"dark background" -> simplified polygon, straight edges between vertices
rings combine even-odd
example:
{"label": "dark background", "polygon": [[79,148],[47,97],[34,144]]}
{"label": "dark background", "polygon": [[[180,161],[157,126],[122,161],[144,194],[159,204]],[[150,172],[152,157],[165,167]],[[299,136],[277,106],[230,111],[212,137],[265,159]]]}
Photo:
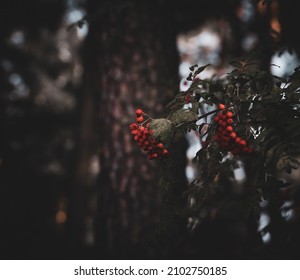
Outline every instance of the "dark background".
{"label": "dark background", "polygon": [[242,43],[247,34],[255,34],[255,45],[261,52],[261,64],[267,69],[275,52],[300,52],[299,31],[299,1],[242,1],[238,0],[182,1],[147,0],[143,1],[95,0],[78,1],[40,0],[12,0],[0,2],[0,208],[0,258],[5,259],[53,259],[74,258],[84,259],[147,258],[207,258],[211,259],[234,258],[293,258],[298,256],[297,241],[288,247],[282,247],[288,231],[296,237],[298,230],[291,225],[286,225],[276,212],[275,232],[281,232],[266,251],[252,246],[260,237],[256,230],[257,223],[250,224],[246,235],[243,231],[227,229],[229,225],[234,228],[242,217],[230,215],[237,212],[240,206],[238,201],[229,207],[229,214],[214,222],[207,221],[195,234],[186,229],[186,221],[179,215],[172,213],[172,204],[184,204],[181,193],[185,178],[185,142],[178,149],[177,154],[181,161],[168,175],[178,182],[170,198],[163,196],[159,187],[159,174],[161,167],[158,162],[148,161],[132,140],[128,126],[135,119],[135,109],[141,107],[150,115],[157,117],[162,116],[163,108],[176,94],[180,80],[178,73],[179,64],[184,58],[178,53],[176,37],[180,34],[185,34],[213,21],[217,22],[219,27],[225,25],[219,62],[214,66],[220,70],[229,59],[244,55],[247,51]]}

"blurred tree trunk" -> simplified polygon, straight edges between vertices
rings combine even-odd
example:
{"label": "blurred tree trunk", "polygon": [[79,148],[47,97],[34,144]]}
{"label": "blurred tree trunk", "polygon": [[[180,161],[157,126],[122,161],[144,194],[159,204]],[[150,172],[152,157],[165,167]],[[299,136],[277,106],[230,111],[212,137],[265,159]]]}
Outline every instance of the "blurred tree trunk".
{"label": "blurred tree trunk", "polygon": [[[98,185],[98,205],[96,222],[96,242],[98,253],[106,257],[113,257],[124,258],[141,256],[146,257],[153,257],[154,251],[149,247],[144,246],[151,237],[154,231],[159,225],[161,204],[159,182],[159,162],[149,161],[132,140],[129,128],[129,124],[135,121],[135,108],[142,108],[149,116],[157,117],[161,114],[163,106],[173,95],[177,89],[178,81],[178,60],[176,48],[176,39],[170,16],[167,12],[167,7],[159,1],[102,1],[101,5],[96,1],[92,1],[89,8],[91,14],[96,16],[91,20],[90,29],[87,41],[89,51],[87,59],[91,64],[87,68],[93,70],[86,76],[87,82],[93,84],[89,90],[93,91],[94,101],[97,105],[97,126],[99,138],[100,168],[100,173]],[[184,170],[181,165],[179,172],[175,170],[183,180]],[[92,120],[86,117],[87,124]],[[86,113],[91,114],[91,110],[87,109]],[[80,198],[80,190],[77,197]]]}

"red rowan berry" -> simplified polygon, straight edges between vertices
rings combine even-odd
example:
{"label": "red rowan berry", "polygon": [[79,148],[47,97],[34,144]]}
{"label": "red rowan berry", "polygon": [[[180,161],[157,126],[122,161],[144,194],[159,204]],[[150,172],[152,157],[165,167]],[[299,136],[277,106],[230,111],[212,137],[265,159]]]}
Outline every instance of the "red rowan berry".
{"label": "red rowan berry", "polygon": [[184,99],[185,103],[190,103],[191,100],[190,95],[191,94],[186,94],[188,95],[185,95]]}
{"label": "red rowan berry", "polygon": [[242,139],[240,137],[236,137],[235,141],[237,144],[241,144],[240,143]]}
{"label": "red rowan berry", "polygon": [[226,114],[221,114],[220,116],[222,120],[226,120],[227,119]]}
{"label": "red rowan berry", "polygon": [[232,118],[233,117],[233,113],[230,111],[229,110],[226,114],[226,115],[228,118]]}
{"label": "red rowan berry", "polygon": [[223,139],[223,141],[228,142],[230,141],[230,138],[226,136],[224,136]]}
{"label": "red rowan berry", "polygon": [[161,143],[159,143],[158,145],[157,143],[157,148],[163,149],[164,147],[165,146]]}
{"label": "red rowan berry", "polygon": [[214,117],[214,121],[217,122],[220,120],[220,116],[218,115]]}
{"label": "red rowan berry", "polygon": [[218,128],[218,132],[221,133],[223,130],[223,126],[219,126]]}
{"label": "red rowan berry", "polygon": [[131,125],[130,123],[130,129],[133,130],[138,128],[136,127],[138,127],[136,123],[132,123]]}
{"label": "red rowan berry", "polygon": [[223,127],[227,127],[227,122],[225,121],[223,121],[222,124]]}
{"label": "red rowan berry", "polygon": [[223,129],[221,134],[224,135],[225,135],[229,132],[225,129]]}
{"label": "red rowan berry", "polygon": [[245,140],[241,140],[240,143],[241,146],[246,146],[246,141]]}
{"label": "red rowan berry", "polygon": [[141,116],[140,116],[136,118],[136,121],[139,123],[143,122],[144,118]]}
{"label": "red rowan berry", "polygon": [[137,109],[136,112],[137,117],[141,116],[143,113],[144,112],[140,109]]}
{"label": "red rowan berry", "polygon": [[227,126],[226,129],[228,132],[232,132],[233,131],[233,127],[231,126]]}
{"label": "red rowan berry", "polygon": [[218,105],[218,107],[220,110],[224,110],[225,109],[225,105],[221,103],[221,104]]}
{"label": "red rowan berry", "polygon": [[169,153],[167,149],[163,149],[162,154],[164,155],[168,155]]}
{"label": "red rowan berry", "polygon": [[235,132],[231,132],[230,137],[232,138],[236,138],[236,136],[237,136]]}
{"label": "red rowan berry", "polygon": [[233,120],[234,119],[230,118],[228,119],[227,120],[228,125],[229,124],[233,124]]}
{"label": "red rowan berry", "polygon": [[148,154],[148,159],[152,160],[153,159],[152,154]]}

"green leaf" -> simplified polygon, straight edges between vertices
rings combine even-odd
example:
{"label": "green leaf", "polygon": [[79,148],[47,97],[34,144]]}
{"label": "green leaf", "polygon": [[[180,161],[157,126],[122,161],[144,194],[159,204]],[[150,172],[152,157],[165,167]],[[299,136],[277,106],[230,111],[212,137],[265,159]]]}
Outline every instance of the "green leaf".
{"label": "green leaf", "polygon": [[187,76],[186,80],[190,81],[194,80],[192,79],[193,75],[191,72],[188,77]]}
{"label": "green leaf", "polygon": [[235,68],[241,69],[242,68],[242,64],[240,60],[233,60],[228,63]]}
{"label": "green leaf", "polygon": [[198,114],[192,111],[188,110],[181,109],[179,110],[178,110],[169,116],[169,120],[174,124],[172,125],[177,125],[192,122],[196,122],[198,119]]}
{"label": "green leaf", "polygon": [[174,128],[171,121],[167,119],[163,118],[159,118],[161,119],[155,119],[150,122],[150,129],[153,131],[151,137],[154,139],[158,139],[164,142],[164,143],[168,143],[171,139],[174,133]]}
{"label": "green leaf", "polygon": [[284,156],[279,159],[276,165],[277,169],[281,170],[285,170],[286,172],[290,174],[292,169],[296,169],[298,168],[300,163],[299,162],[297,159],[289,156]]}
{"label": "green leaf", "polygon": [[192,112],[197,114],[200,107],[200,103],[197,101],[193,102],[192,103],[192,108],[189,110],[192,111]]}
{"label": "green leaf", "polygon": [[206,67],[211,66],[211,64],[206,64],[208,65],[205,65],[201,67],[200,67],[195,71],[194,76],[198,75],[199,74],[205,70],[205,68],[208,68]]}
{"label": "green leaf", "polygon": [[184,98],[186,94],[186,92],[180,92],[180,93],[176,95],[177,96],[166,105],[165,110],[168,113],[166,114],[171,114],[171,113],[176,111],[182,108],[185,103]]}
{"label": "green leaf", "polygon": [[195,68],[199,66],[196,64],[195,64],[189,67],[190,71],[194,71]]}

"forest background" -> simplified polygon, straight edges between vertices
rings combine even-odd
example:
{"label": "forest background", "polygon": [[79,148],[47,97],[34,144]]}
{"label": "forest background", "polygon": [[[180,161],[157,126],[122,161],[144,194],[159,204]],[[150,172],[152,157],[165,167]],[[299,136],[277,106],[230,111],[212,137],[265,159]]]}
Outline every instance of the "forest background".
{"label": "forest background", "polygon": [[[110,0],[12,0],[2,1],[0,12],[0,197],[1,216],[0,255],[2,259],[73,258],[86,259],[183,258],[293,258],[299,256],[299,218],[290,223],[283,218],[281,210],[271,210],[272,231],[271,242],[253,249],[253,240],[261,239],[262,233],[257,230],[257,221],[252,223],[246,232],[239,217],[232,215],[240,210],[238,200],[230,200],[225,208],[227,214],[218,219],[208,218],[194,231],[188,228],[188,222],[169,205],[186,202],[180,190],[188,178],[190,168],[188,141],[182,141],[175,152],[180,159],[169,175],[181,186],[165,198],[160,188],[160,162],[149,161],[132,139],[128,125],[135,119],[135,108],[141,108],[151,116],[158,117],[164,115],[164,107],[180,91],[187,88],[188,67],[196,63],[201,66],[209,63],[214,67],[204,72],[202,78],[225,74],[230,71],[228,62],[255,49],[261,54],[259,59],[263,68],[282,77],[288,76],[299,63],[300,44],[299,35],[299,1],[213,0],[166,1]],[[298,193],[294,190],[292,199],[297,209]],[[281,68],[270,66],[273,62]]]}

